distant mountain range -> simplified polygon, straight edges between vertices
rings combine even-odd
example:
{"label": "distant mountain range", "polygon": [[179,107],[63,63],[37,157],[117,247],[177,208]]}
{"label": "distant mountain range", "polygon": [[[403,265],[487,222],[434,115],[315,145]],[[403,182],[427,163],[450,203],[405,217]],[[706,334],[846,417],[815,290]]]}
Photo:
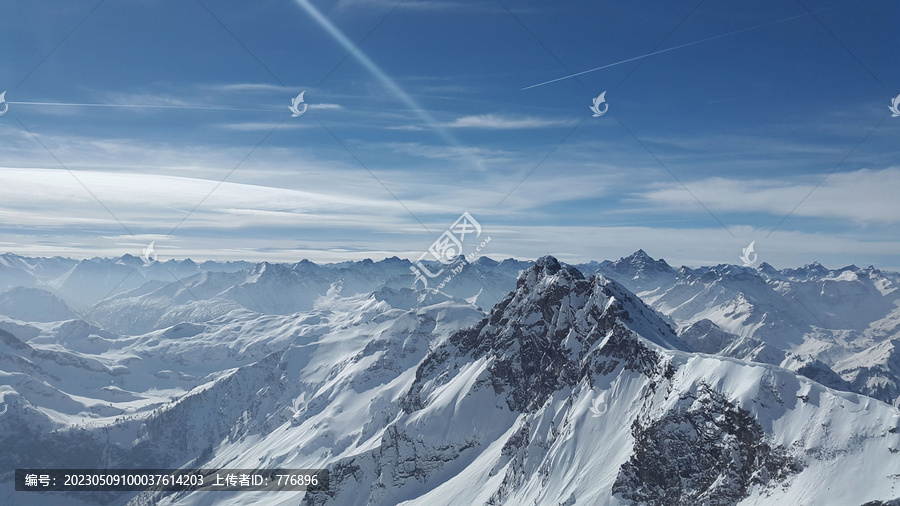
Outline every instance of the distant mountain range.
{"label": "distant mountain range", "polygon": [[39,504],[62,497],[12,491],[11,469],[29,468],[328,468],[331,476],[328,490],[305,493],[80,493],[63,496],[65,504],[298,504],[712,504],[885,504],[900,496],[900,413],[889,404],[900,394],[900,360],[894,358],[900,320],[900,274],[853,266],[831,271],[816,263],[795,269],[726,265],[677,269],[640,251],[622,259],[569,266],[547,256],[532,262],[482,258],[467,264],[441,291],[416,284],[411,262],[397,258],[335,264],[166,261],[147,266],[137,257],[79,260],[0,256],[0,504]]}

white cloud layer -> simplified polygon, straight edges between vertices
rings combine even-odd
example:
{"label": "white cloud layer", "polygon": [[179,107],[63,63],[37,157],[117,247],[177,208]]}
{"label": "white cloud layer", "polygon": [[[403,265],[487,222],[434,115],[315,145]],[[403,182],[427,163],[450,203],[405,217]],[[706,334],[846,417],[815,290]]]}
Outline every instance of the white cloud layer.
{"label": "white cloud layer", "polygon": [[513,117],[501,115],[489,114],[483,114],[481,115],[473,115],[460,117],[451,122],[445,124],[446,127],[455,128],[468,128],[491,129],[505,130],[516,129],[528,129],[552,127],[571,125],[572,121],[562,120],[553,120],[530,117]]}
{"label": "white cloud layer", "polygon": [[[900,168],[892,167],[881,170],[863,170],[835,173],[822,180],[825,176],[821,174],[809,176],[802,181],[784,181],[776,179],[765,179],[745,180],[721,178],[712,178],[687,183],[688,189],[707,207],[714,212],[735,212],[739,213],[760,212],[774,215],[816,218],[831,218],[878,225],[900,223],[900,206],[897,202],[897,195],[900,188]],[[701,210],[694,198],[677,183],[657,185],[655,189],[642,193],[642,198],[654,204],[682,208],[694,206]]]}

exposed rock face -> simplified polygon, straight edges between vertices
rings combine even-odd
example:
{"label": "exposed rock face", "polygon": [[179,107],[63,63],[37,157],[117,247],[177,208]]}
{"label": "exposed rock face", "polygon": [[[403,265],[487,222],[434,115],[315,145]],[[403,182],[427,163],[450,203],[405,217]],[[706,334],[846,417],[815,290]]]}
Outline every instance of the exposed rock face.
{"label": "exposed rock face", "polygon": [[422,407],[421,384],[438,376],[445,377],[463,363],[486,358],[490,361],[489,374],[480,381],[490,384],[498,395],[506,391],[508,409],[519,412],[532,411],[543,405],[555,391],[575,385],[592,373],[608,374],[620,361],[627,368],[653,374],[659,367],[659,357],[636,340],[629,326],[644,330],[661,343],[682,346],[673,331],[648,307],[622,286],[599,275],[588,280],[575,268],[562,265],[553,257],[543,257],[521,275],[515,289],[492,310],[490,316],[474,327],[455,333],[447,343],[428,356],[417,372],[416,381],[406,397],[404,407],[410,412]]}
{"label": "exposed rock face", "polygon": [[[480,374],[468,380],[471,387],[466,397],[491,394],[512,413],[523,414],[504,443],[493,472],[503,471],[503,480],[485,504],[505,504],[530,478],[528,467],[547,458],[552,449],[563,442],[558,437],[567,429],[551,426],[543,437],[534,426],[551,399],[582,384],[593,384],[598,377],[612,377],[626,370],[645,378],[649,386],[635,403],[652,409],[652,396],[671,381],[676,371],[668,358],[647,346],[632,328],[642,329],[652,340],[671,348],[683,346],[669,327],[649,308],[620,285],[599,275],[586,280],[580,272],[546,256],[520,275],[516,290],[503,299],[483,321],[450,337],[446,343],[432,351],[418,368],[414,382],[401,401],[404,414],[384,431],[379,449],[341,462],[333,469],[331,483],[335,490],[307,493],[305,505],[339,504],[358,493],[360,482],[373,482],[368,495],[370,504],[387,499],[391,489],[413,481],[425,484],[472,450],[491,442],[478,434],[439,445],[427,445],[402,428],[404,418],[431,407],[429,402],[442,390],[459,381],[463,371],[478,363],[484,364]],[[622,465],[612,491],[621,498],[643,504],[734,504],[745,496],[750,485],[777,483],[794,473],[798,467],[782,448],[769,446],[765,433],[750,413],[729,402],[723,395],[704,385],[696,397],[685,396],[656,420],[647,415],[633,421],[634,450],[629,460]],[[391,485],[382,491],[377,485],[387,480]]]}
{"label": "exposed rock face", "polygon": [[687,396],[680,398],[676,407],[657,420],[635,420],[631,430],[635,440],[634,451],[628,462],[622,465],[613,487],[613,493],[640,504],[663,505],[691,505],[695,504],[724,505],[735,504],[746,496],[750,485],[778,483],[799,470],[798,465],[781,447],[773,447],[766,443],[766,436],[760,425],[749,412],[738,407],[704,384],[697,397]]}
{"label": "exposed rock face", "polygon": [[[747,314],[728,292],[719,302],[722,279],[745,288],[762,287],[751,269],[721,267],[722,276],[696,271],[682,286],[708,292],[714,303],[708,317],[681,323],[683,341],[662,317],[632,292],[601,274],[589,276],[546,256],[511,280],[488,315],[469,301],[434,290],[411,290],[402,283],[379,285],[386,276],[404,266],[398,259],[324,268],[301,262],[290,271],[267,264],[238,273],[203,273],[188,284],[192,292],[206,294],[217,312],[229,308],[214,296],[233,286],[255,303],[271,302],[269,315],[239,308],[217,318],[191,319],[140,336],[118,336],[78,320],[29,327],[0,317],[0,371],[8,375],[0,396],[0,458],[8,467],[164,467],[281,469],[328,468],[331,479],[316,490],[281,493],[277,499],[284,504],[393,506],[477,505],[678,504],[891,504],[900,470],[900,431],[891,406],[865,396],[825,387],[847,388],[824,361],[809,353],[786,353],[764,339],[738,333]],[[84,501],[135,505],[245,503],[259,496],[145,491],[141,493],[78,495]],[[276,313],[297,282],[351,268],[318,304],[315,310],[283,315]],[[671,269],[640,252],[620,267],[637,275],[673,276]],[[855,381],[893,389],[890,383],[871,381],[891,371],[859,369]],[[895,364],[893,343],[887,340],[868,364]],[[513,271],[520,267],[479,261],[465,267]],[[0,485],[0,504],[17,504],[17,493]],[[829,273],[829,283],[854,283],[852,273]],[[342,293],[376,285],[376,291],[344,297]],[[81,421],[74,427],[61,421],[59,414]],[[269,300],[251,295],[254,290],[270,291]]]}

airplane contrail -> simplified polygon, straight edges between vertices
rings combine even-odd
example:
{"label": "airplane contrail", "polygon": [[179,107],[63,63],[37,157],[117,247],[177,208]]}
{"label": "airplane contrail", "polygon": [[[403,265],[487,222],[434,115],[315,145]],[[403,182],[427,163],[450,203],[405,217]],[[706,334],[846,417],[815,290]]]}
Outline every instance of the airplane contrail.
{"label": "airplane contrail", "polygon": [[[336,41],[346,49],[353,58],[364,67],[421,119],[427,125],[440,136],[443,141],[455,148],[462,148],[461,144],[454,136],[411,96],[376,64],[362,49],[355,44],[319,10],[308,0],[294,0]],[[464,153],[463,155],[472,164],[482,170],[485,169],[482,159]]]}
{"label": "airplane contrail", "polygon": [[[587,70],[551,80],[521,88],[522,91],[534,88],[579,76],[588,73],[608,68],[662,53],[703,43],[733,35],[789,21],[813,14],[809,12],[763,24],[734,31],[703,39],[675,46],[665,49],[630,58]],[[814,12],[820,12],[828,9],[822,9]]]}
{"label": "airplane contrail", "polygon": [[252,111],[276,111],[279,109],[257,109],[211,106],[170,105],[127,104],[82,103],[48,102],[10,101],[5,103],[13,105],[59,106],[82,107],[110,107],[133,108],[148,108],[171,109],[188,109],[211,110]]}

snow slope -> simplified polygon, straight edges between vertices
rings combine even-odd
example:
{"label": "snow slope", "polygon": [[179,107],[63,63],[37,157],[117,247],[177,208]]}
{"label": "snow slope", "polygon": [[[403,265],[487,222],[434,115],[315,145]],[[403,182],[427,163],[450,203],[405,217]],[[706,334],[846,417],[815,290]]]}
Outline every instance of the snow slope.
{"label": "snow slope", "polygon": [[[816,262],[800,268],[776,270],[765,262],[757,268],[723,265],[693,269],[683,267],[676,270],[641,251],[615,262],[604,262],[590,266],[596,272],[613,277],[634,291],[653,308],[662,313],[677,327],[682,338],[698,351],[783,366],[799,372],[815,371],[813,379],[823,379],[822,374],[833,376],[829,386],[844,388],[888,402],[900,395],[900,364],[892,352],[900,334],[900,275],[872,268],[847,267],[831,270]],[[819,364],[811,370],[804,365],[812,362]]]}
{"label": "snow slope", "polygon": [[[261,264],[217,271],[195,264],[179,283],[147,278],[140,286],[105,299],[92,313],[93,320],[112,321],[130,332],[118,332],[81,319],[30,321],[0,317],[0,499],[3,504],[368,504],[764,504],[855,505],[898,498],[900,416],[889,404],[854,391],[862,388],[834,371],[851,371],[855,339],[871,339],[876,345],[859,347],[860,363],[895,365],[889,306],[848,321],[853,312],[831,311],[833,327],[880,317],[854,334],[823,327],[776,335],[789,318],[769,316],[763,309],[783,297],[779,312],[794,315],[789,295],[840,305],[830,294],[893,297],[891,273],[859,275],[860,269],[764,271],[724,266],[693,271],[670,269],[642,254],[636,264],[620,260],[618,270],[589,276],[548,256],[529,264],[480,261],[465,266],[457,294],[409,288],[408,264],[398,260],[321,266],[307,262],[289,265]],[[180,467],[215,468],[329,468],[330,489],[317,492],[16,494],[9,471],[18,467]],[[508,288],[488,313],[459,296],[484,290],[489,281]],[[689,307],[673,303],[688,293],[703,317],[679,319],[658,309]],[[893,377],[891,369],[855,370],[863,385],[877,374]],[[825,361],[805,354],[818,341]],[[732,315],[717,309],[731,303]],[[732,304],[741,295],[747,305]]]}

